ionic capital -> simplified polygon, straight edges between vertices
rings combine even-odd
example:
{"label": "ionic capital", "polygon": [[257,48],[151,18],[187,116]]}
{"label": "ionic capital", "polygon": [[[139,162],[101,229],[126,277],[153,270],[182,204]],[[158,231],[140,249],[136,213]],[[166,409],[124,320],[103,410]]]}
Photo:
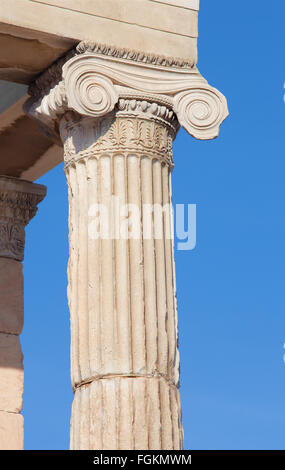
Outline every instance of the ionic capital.
{"label": "ionic capital", "polygon": [[30,91],[32,96],[26,106],[26,112],[33,117],[40,120],[52,135],[56,135],[60,118],[68,111],[73,111],[83,117],[92,118],[100,118],[118,109],[120,101],[126,99],[149,103],[157,103],[170,109],[176,114],[179,122],[189,134],[198,139],[211,139],[218,136],[220,125],[228,114],[227,102],[224,96],[217,90],[209,85],[193,64],[180,59],[150,55],[140,52],[103,46],[88,42],[82,43],[64,59],[43,74],[32,87]]}
{"label": "ionic capital", "polygon": [[37,205],[44,199],[47,190],[44,186],[13,178],[4,176],[0,176],[0,257],[11,258],[20,261],[24,259],[25,233],[25,227],[35,215],[37,211]]}

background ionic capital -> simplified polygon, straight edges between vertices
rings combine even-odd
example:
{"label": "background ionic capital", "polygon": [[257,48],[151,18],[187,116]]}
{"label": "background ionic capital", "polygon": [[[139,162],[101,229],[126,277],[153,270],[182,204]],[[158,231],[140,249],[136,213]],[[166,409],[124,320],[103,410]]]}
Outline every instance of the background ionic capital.
{"label": "background ionic capital", "polygon": [[44,199],[46,192],[45,186],[36,184],[10,177],[0,176],[0,257],[11,258],[20,261],[24,259],[25,235],[25,227],[35,215],[37,211],[37,205]]}

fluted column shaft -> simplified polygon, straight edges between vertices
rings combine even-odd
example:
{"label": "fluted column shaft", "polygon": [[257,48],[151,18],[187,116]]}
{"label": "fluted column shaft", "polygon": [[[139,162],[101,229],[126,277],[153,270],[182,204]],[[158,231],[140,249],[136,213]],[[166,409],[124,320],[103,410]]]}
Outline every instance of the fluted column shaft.
{"label": "fluted column shaft", "polygon": [[172,142],[178,127],[173,111],[160,103],[126,99],[120,101],[114,112],[98,119],[82,118],[68,112],[61,121],[60,128],[65,150],[65,169],[68,183],[70,211],[69,221],[70,237],[69,282],[68,293],[71,316],[71,358],[72,382],[75,394],[72,412],[71,449],[182,449],[183,435],[179,391],[179,357],[177,347],[177,317],[172,232],[171,194]]}
{"label": "fluted column shaft", "polygon": [[24,301],[22,263],[24,257],[25,235],[25,227],[36,213],[38,203],[44,198],[46,190],[44,186],[17,179],[4,176],[0,176],[0,450],[21,450],[23,446],[23,418],[21,414],[24,379],[23,366],[23,358],[19,336],[22,330],[24,318]]}

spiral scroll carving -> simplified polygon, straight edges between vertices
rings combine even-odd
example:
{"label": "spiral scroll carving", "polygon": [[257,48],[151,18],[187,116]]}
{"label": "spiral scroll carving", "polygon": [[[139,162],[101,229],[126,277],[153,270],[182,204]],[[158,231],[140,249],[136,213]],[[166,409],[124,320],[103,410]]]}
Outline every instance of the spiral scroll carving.
{"label": "spiral scroll carving", "polygon": [[212,139],[218,136],[220,125],[228,115],[227,102],[223,95],[215,89],[209,86],[204,88],[196,87],[177,94],[174,98],[174,110],[177,115],[179,122],[185,130],[195,138],[203,140]]}
{"label": "spiral scroll carving", "polygon": [[98,117],[102,116],[112,111],[119,98],[118,94],[111,80],[102,75],[92,72],[83,62],[64,69],[64,76],[67,99],[69,108],[85,116]]}
{"label": "spiral scroll carving", "polygon": [[[119,100],[129,99],[130,114],[144,112],[152,108],[146,103],[158,103],[162,112],[165,107],[171,109],[176,115],[180,124],[194,137],[203,140],[212,139],[218,136],[221,123],[228,115],[228,109],[225,97],[217,90],[209,85],[196,68],[186,71],[178,67],[160,67],[164,64],[143,61],[138,64],[136,59],[142,58],[138,53],[133,56],[132,50],[126,55],[117,57],[112,48],[102,51],[97,48],[89,50],[81,45],[77,51],[78,54],[68,59],[64,64],[60,63],[62,74],[54,73],[53,68],[50,74],[44,73],[42,79],[37,79],[36,87],[30,87],[31,98],[25,106],[25,112],[34,118],[39,119],[50,132],[49,137],[57,137],[59,123],[62,118],[69,110],[74,111],[81,116],[95,118],[103,117],[113,111],[116,105],[120,107]],[[131,109],[134,101],[141,101],[140,112],[135,103],[135,108]],[[55,76],[54,83],[50,78]]]}

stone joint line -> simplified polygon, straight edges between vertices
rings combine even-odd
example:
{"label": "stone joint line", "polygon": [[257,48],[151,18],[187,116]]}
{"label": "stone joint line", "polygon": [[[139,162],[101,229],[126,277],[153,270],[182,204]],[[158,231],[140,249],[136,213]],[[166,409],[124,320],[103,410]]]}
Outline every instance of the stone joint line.
{"label": "stone joint line", "polygon": [[172,380],[166,376],[160,373],[156,373],[155,375],[147,374],[107,374],[90,377],[91,378],[86,379],[79,383],[74,385],[73,390],[75,391],[81,388],[82,387],[87,386],[95,382],[106,379],[109,380],[122,378],[120,379],[132,379],[136,378],[155,379],[159,380],[162,379],[170,386],[173,386],[178,389],[180,388],[180,384],[179,383],[177,384]]}

